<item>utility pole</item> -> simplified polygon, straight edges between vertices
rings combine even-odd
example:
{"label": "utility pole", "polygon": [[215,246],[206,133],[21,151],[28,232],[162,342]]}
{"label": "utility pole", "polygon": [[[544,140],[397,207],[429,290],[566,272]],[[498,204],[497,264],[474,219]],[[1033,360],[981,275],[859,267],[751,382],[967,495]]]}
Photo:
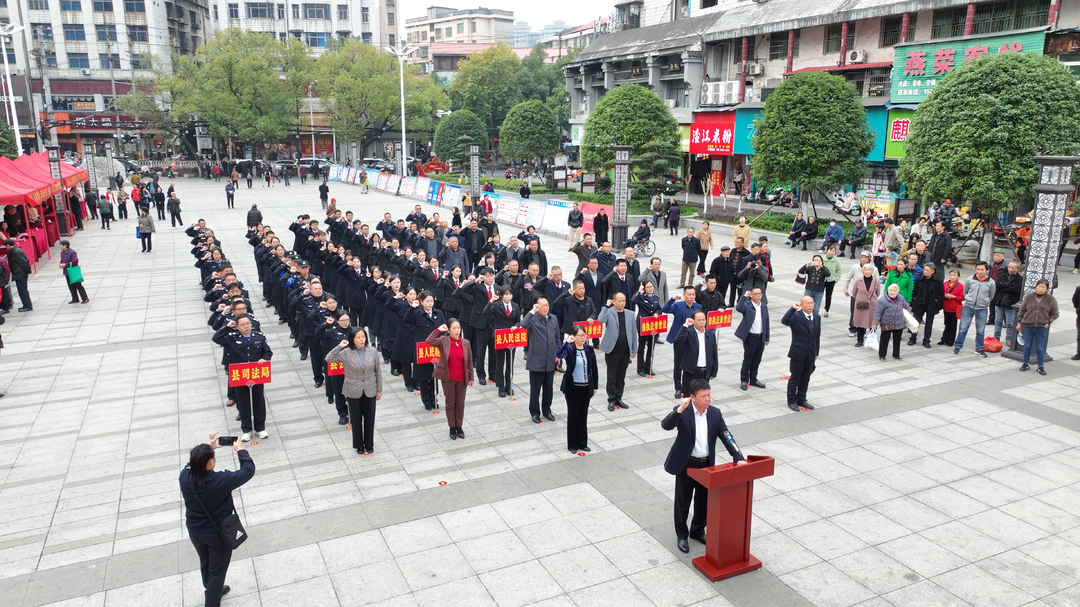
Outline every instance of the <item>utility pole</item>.
{"label": "utility pole", "polygon": [[405,157],[407,156],[406,131],[405,106],[404,79],[405,59],[418,49],[415,47],[408,47],[402,41],[400,48],[386,47],[387,51],[395,55],[399,60],[400,109],[401,113],[401,162],[398,168],[398,174],[404,176]]}
{"label": "utility pole", "polygon": [[24,26],[15,26],[8,24],[0,24],[0,48],[4,61],[4,68],[7,100],[9,104],[10,110],[11,125],[13,129],[16,142],[18,155],[23,155],[23,149],[19,123],[14,98],[13,83],[11,77],[9,64],[7,60],[7,45],[6,41],[8,37],[24,29]]}

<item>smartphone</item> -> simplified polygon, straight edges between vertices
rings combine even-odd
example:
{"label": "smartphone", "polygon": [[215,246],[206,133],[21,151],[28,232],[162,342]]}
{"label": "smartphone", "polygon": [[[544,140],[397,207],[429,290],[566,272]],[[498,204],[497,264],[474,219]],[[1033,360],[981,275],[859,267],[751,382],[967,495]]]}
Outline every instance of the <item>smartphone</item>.
{"label": "smartphone", "polygon": [[218,436],[218,446],[232,446],[238,438],[235,436]]}

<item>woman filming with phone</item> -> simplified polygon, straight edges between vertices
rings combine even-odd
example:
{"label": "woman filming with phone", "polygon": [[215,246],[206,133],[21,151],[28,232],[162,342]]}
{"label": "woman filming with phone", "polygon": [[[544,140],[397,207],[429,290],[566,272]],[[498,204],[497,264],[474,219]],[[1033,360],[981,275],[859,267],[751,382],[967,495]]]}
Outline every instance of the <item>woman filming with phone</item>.
{"label": "woman filming with phone", "polygon": [[332,363],[341,362],[344,368],[342,391],[348,406],[352,432],[352,445],[358,454],[366,455],[373,452],[375,411],[376,401],[380,400],[383,387],[380,364],[380,356],[377,350],[368,344],[367,333],[364,329],[355,329],[350,340],[343,340],[326,355],[325,360]]}
{"label": "woman filming with phone", "polygon": [[[189,464],[180,472],[179,483],[184,502],[188,535],[198,554],[206,607],[219,607],[222,597],[231,590],[224,584],[233,550],[246,540],[247,535],[235,513],[232,492],[250,480],[255,475],[255,464],[237,437],[219,437],[219,433],[212,433],[209,444],[203,443],[190,450]],[[215,448],[231,445],[240,461],[240,470],[215,470],[216,463]]]}

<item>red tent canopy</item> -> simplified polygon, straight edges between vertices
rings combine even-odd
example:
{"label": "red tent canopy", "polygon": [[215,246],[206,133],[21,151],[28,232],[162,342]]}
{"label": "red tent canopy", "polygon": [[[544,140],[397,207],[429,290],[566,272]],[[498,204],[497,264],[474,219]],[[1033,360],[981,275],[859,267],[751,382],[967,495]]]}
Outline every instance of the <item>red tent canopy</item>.
{"label": "red tent canopy", "polygon": [[[69,188],[89,179],[87,170],[74,167],[62,161],[58,164],[61,171],[63,186]],[[28,164],[38,171],[44,171],[44,175],[51,177],[51,170],[48,159],[43,153],[30,153],[19,157],[14,161],[17,165]],[[23,169],[28,173],[31,171]]]}
{"label": "red tent canopy", "polygon": [[0,205],[6,206],[11,205],[23,205],[27,204],[36,205],[31,196],[29,196],[30,188],[26,186],[22,186],[6,183],[0,180]]}
{"label": "red tent canopy", "polygon": [[[60,192],[62,188],[60,181],[41,174],[40,169],[34,174],[29,174],[9,159],[5,157],[0,157],[0,185],[7,189],[23,195],[23,202],[10,202],[6,204],[24,204],[28,203],[36,207],[43,201]],[[24,165],[27,170],[32,168],[28,165]]]}

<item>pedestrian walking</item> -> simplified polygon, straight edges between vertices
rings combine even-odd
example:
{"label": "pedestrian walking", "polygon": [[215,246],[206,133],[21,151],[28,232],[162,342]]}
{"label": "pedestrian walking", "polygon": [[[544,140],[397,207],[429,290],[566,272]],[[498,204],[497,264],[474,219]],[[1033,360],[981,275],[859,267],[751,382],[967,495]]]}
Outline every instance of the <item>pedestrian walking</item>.
{"label": "pedestrian walking", "polygon": [[83,303],[90,303],[84,287],[82,273],[77,253],[71,248],[69,240],[60,240],[59,244],[61,248],[60,261],[60,267],[63,271],[71,296],[71,300],[68,304]]}
{"label": "pedestrian walking", "polygon": [[1024,340],[1023,359],[1020,371],[1027,371],[1029,367],[1030,355],[1033,348],[1036,352],[1037,362],[1037,372],[1041,375],[1046,375],[1044,367],[1045,351],[1050,325],[1059,318],[1059,311],[1057,302],[1053,295],[1048,293],[1049,283],[1046,279],[1039,279],[1034,292],[1029,293],[1025,296],[1017,313],[1016,330],[1021,332]]}
{"label": "pedestrian walking", "polygon": [[587,421],[591,398],[596,394],[598,386],[598,370],[595,353],[588,343],[588,335],[582,326],[575,326],[570,341],[559,346],[555,353],[555,358],[561,363],[565,362],[565,370],[560,388],[566,399],[567,405],[567,449],[572,452],[584,451],[589,453]]}
{"label": "pedestrian walking", "polygon": [[142,247],[142,252],[152,252],[152,234],[156,231],[153,220],[149,215],[148,210],[144,208],[140,211],[140,215],[137,228]]}
{"label": "pedestrian walking", "polygon": [[321,205],[324,210],[328,208],[328,195],[329,189],[325,181],[320,184],[318,189],[320,198]]}
{"label": "pedestrian walking", "polygon": [[22,312],[32,311],[33,308],[27,285],[28,277],[33,269],[25,252],[18,246],[13,238],[7,238],[3,242],[8,249],[7,260],[10,268],[11,278],[16,284],[16,288],[19,295],[21,306],[17,311]]}
{"label": "pedestrian walking", "polygon": [[166,194],[159,186],[153,195],[153,199],[156,211],[157,211],[157,219],[163,221],[166,219]]}
{"label": "pedestrian walking", "polygon": [[[227,208],[231,209],[234,208],[235,200],[234,200],[236,188],[234,182],[228,182],[225,187],[225,191],[227,200]],[[249,180],[249,188],[250,186],[250,178]]]}
{"label": "pedestrian walking", "polygon": [[106,194],[99,197],[97,203],[98,209],[102,224],[101,229],[111,230],[111,222],[113,221],[114,205],[114,197],[110,189]]}
{"label": "pedestrian walking", "polygon": [[667,222],[669,230],[669,235],[677,235],[679,228],[680,217],[681,210],[676,199],[670,199],[670,206],[667,211]]}
{"label": "pedestrian walking", "polygon": [[253,176],[254,168],[249,168],[245,174],[247,187],[249,189],[251,189],[253,185]]}
{"label": "pedestrian walking", "polygon": [[181,202],[174,190],[167,201],[167,209],[169,210],[172,227],[179,225],[182,227],[183,224],[181,216]]}
{"label": "pedestrian walking", "polygon": [[705,276],[707,269],[705,264],[708,254],[712,247],[711,233],[709,229],[709,221],[704,221],[695,235],[699,242],[699,260],[696,270],[697,276]]}
{"label": "pedestrian walking", "polygon": [[[241,463],[238,471],[215,470],[216,462],[215,450],[220,446],[218,433],[212,433],[209,444],[203,443],[190,450],[189,463],[179,474],[179,484],[185,507],[185,520],[189,538],[199,557],[205,607],[219,607],[223,596],[229,593],[230,587],[224,584],[233,551],[222,532],[222,526],[229,517],[236,516],[231,492],[248,482],[255,475],[255,464],[241,442],[235,439],[231,445]],[[245,538],[244,531],[240,528],[241,538]],[[236,537],[229,537],[230,542],[236,542]]]}
{"label": "pedestrian walking", "polygon": [[441,380],[446,402],[445,409],[450,439],[465,438],[462,426],[467,387],[474,386],[474,373],[471,346],[468,340],[462,337],[462,324],[456,319],[450,319],[448,323],[441,325],[426,337],[425,342],[439,349],[439,359],[432,373],[432,378]]}
{"label": "pedestrian walking", "polygon": [[782,324],[789,327],[792,335],[788,355],[790,360],[787,390],[787,407],[797,412],[803,409],[811,410],[815,408],[807,399],[809,381],[816,367],[816,360],[820,352],[821,318],[813,312],[814,302],[812,297],[803,296],[800,302],[795,302],[782,319]]}
{"label": "pedestrian walking", "polygon": [[369,344],[366,331],[362,328],[355,328],[350,340],[343,340],[324,357],[327,362],[342,363],[344,368],[344,380],[342,391],[348,405],[348,412],[351,423],[352,446],[359,454],[366,455],[373,452],[375,414],[377,401],[381,399],[383,387],[380,356],[376,349]]}

